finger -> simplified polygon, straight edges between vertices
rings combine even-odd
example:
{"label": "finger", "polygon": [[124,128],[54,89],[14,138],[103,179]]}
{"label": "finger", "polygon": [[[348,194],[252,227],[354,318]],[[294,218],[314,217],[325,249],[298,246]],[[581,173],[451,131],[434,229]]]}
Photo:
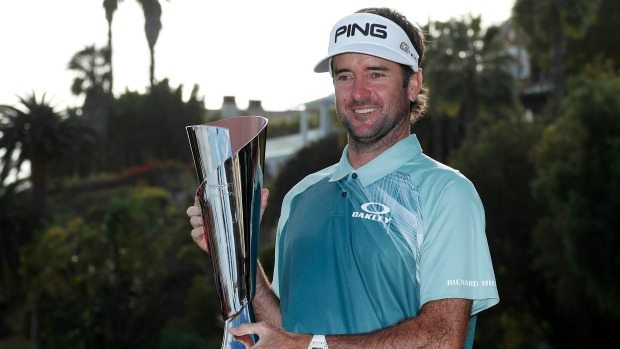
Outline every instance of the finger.
{"label": "finger", "polygon": [[192,228],[202,228],[204,224],[201,216],[191,216],[190,220],[190,224],[194,227]]}
{"label": "finger", "polygon": [[236,336],[239,336],[255,334],[260,336],[259,332],[260,330],[260,325],[256,323],[243,323],[236,327],[233,327],[229,329],[230,333]]}
{"label": "finger", "polygon": [[192,230],[191,231],[191,235],[194,241],[198,242],[203,240],[205,239],[205,235],[204,230],[201,226],[200,228],[196,228]]}
{"label": "finger", "polygon": [[209,248],[207,239],[203,228],[196,228],[191,231],[191,234],[192,238],[201,249],[208,253],[209,253],[210,249]]}
{"label": "finger", "polygon": [[247,349],[253,348],[255,343],[254,342],[250,336],[251,335],[243,335],[241,336],[234,336],[236,340],[242,343],[245,347]]}
{"label": "finger", "polygon": [[186,211],[187,216],[188,216],[191,218],[195,216],[198,217],[200,217],[202,212],[201,211],[200,207],[194,206],[190,206]]}
{"label": "finger", "polygon": [[261,217],[261,219],[268,204],[269,189],[265,188],[261,190],[261,212],[260,210]]}

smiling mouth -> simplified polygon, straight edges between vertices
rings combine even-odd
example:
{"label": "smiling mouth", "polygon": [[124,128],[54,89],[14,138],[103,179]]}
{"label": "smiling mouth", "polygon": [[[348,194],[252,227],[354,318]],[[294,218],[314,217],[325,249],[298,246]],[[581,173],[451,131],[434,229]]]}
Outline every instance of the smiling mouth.
{"label": "smiling mouth", "polygon": [[357,114],[364,114],[373,112],[377,110],[379,108],[368,108],[364,109],[355,110],[353,111]]}

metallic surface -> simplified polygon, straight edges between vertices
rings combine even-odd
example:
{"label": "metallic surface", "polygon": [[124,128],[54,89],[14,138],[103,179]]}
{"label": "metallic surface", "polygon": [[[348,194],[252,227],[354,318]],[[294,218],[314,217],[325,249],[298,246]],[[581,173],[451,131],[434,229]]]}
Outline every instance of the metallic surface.
{"label": "metallic surface", "polygon": [[186,127],[198,179],[200,184],[197,193],[199,199],[214,277],[220,301],[225,330],[222,349],[235,348],[245,348],[242,342],[254,344],[257,339],[253,335],[246,338],[235,338],[228,333],[228,329],[244,323],[255,322],[251,302],[255,292],[255,284],[259,229],[260,225],[260,206],[266,141],[267,119],[253,115],[219,120],[211,123]]}

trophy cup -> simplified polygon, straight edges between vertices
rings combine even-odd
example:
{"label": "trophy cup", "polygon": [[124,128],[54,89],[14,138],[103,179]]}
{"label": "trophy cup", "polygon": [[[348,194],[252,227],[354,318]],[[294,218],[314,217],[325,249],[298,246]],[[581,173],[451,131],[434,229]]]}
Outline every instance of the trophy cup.
{"label": "trophy cup", "polygon": [[198,179],[200,184],[196,194],[200,203],[209,253],[225,325],[222,349],[244,349],[243,343],[255,344],[258,339],[255,335],[236,337],[229,334],[228,330],[241,324],[255,322],[251,301],[254,297],[260,218],[261,191],[263,187],[263,173],[266,141],[267,119],[259,116],[243,116],[219,120],[205,124],[186,127]]}

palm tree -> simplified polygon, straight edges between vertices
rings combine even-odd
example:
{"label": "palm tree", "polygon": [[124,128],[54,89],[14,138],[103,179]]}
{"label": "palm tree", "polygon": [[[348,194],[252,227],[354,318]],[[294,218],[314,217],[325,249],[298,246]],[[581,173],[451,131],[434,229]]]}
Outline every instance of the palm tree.
{"label": "palm tree", "polygon": [[108,42],[106,56],[106,61],[109,68],[110,75],[109,82],[109,88],[108,92],[112,93],[113,84],[112,53],[112,24],[114,13],[118,7],[118,2],[121,2],[123,0],[103,0],[103,6],[105,10],[106,14],[106,19],[108,23]]}
{"label": "palm tree", "polygon": [[529,38],[529,51],[535,56],[542,67],[551,67],[555,99],[559,102],[565,94],[564,59],[566,46],[568,38],[578,39],[585,35],[589,26],[596,20],[596,16],[601,0],[516,0],[513,10],[513,17],[527,34]]}
{"label": "palm tree", "polygon": [[158,38],[161,27],[162,29],[161,16],[162,12],[161,5],[158,0],[138,0],[143,10],[145,18],[145,32],[150,51],[150,83],[152,88],[155,84],[154,71],[155,67],[154,52],[154,48]]}
{"label": "palm tree", "polygon": [[446,22],[433,22],[426,29],[429,34],[424,75],[431,93],[428,113],[435,119],[433,147],[438,158],[443,159],[459,145],[461,139],[467,134],[476,130],[494,120],[508,117],[515,114],[518,105],[516,81],[510,72],[510,63],[514,61],[506,49],[500,35],[501,31],[495,26],[483,32],[480,17],[469,17],[461,20],[453,19]]}
{"label": "palm tree", "polygon": [[[154,56],[154,48],[158,39],[159,33],[162,27],[161,18],[162,10],[159,0],[137,0],[142,7],[145,19],[145,32],[149,46],[150,52],[150,83],[152,87],[155,83],[154,72],[155,67]],[[118,3],[124,0],[104,0],[103,3],[106,13],[106,17],[108,24],[108,47],[106,61],[109,67],[110,77],[109,91],[111,94],[113,85],[112,66],[112,22],[114,13],[118,7]]]}
{"label": "palm tree", "polygon": [[113,98],[111,92],[112,75],[109,67],[107,66],[108,48],[97,49],[92,45],[85,48],[74,55],[68,65],[68,69],[75,71],[78,75],[73,81],[71,89],[72,93],[77,96],[84,94],[85,97],[82,110],[85,121],[88,121],[102,135],[106,133],[107,115]]}
{"label": "palm tree", "polygon": [[[74,115],[66,117],[56,112],[45,98],[45,93],[39,102],[34,92],[30,96],[18,98],[25,111],[13,106],[0,105],[0,150],[4,151],[0,157],[0,186],[13,170],[18,177],[22,164],[30,162],[30,179],[32,190],[32,226],[35,230],[41,226],[46,215],[47,169],[48,165],[58,157],[63,157],[66,153],[83,154],[88,158],[88,152],[95,139],[95,131]],[[36,300],[31,312],[31,344],[33,348],[40,348],[39,331],[40,333],[39,313]]]}
{"label": "palm tree", "polygon": [[30,162],[30,180],[32,187],[32,197],[34,225],[39,227],[46,215],[47,169],[48,165],[59,158],[66,158],[66,154],[77,154],[71,158],[86,160],[90,159],[89,151],[96,140],[96,132],[76,115],[65,116],[55,111],[53,107],[45,99],[45,93],[39,102],[34,92],[30,96],[18,98],[25,110],[12,106],[0,105],[0,149],[5,151],[0,157],[0,184],[4,183],[12,170],[18,174],[23,164]]}

